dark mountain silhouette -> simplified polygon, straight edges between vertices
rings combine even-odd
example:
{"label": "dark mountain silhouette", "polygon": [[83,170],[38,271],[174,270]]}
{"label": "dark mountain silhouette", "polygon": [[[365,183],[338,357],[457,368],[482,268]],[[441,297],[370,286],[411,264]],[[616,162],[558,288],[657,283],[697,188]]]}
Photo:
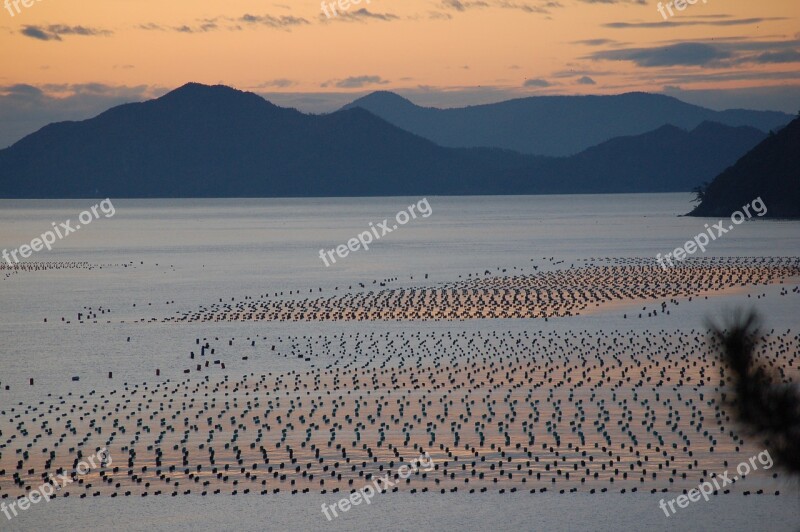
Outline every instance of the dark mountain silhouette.
{"label": "dark mountain silhouette", "polygon": [[668,96],[645,93],[631,93],[609,96],[536,96],[483,105],[446,109],[420,107],[392,92],[380,91],[356,100],[343,109],[361,107],[397,126],[446,147],[494,147],[514,150],[521,153],[552,156],[568,156],[616,137],[642,134],[668,124],[689,130],[708,120],[730,126],[750,126],[765,132],[789,123],[793,116],[784,113],[742,110],[715,111],[686,103]]}
{"label": "dark mountain silhouette", "polygon": [[788,218],[800,217],[800,117],[778,132],[770,135],[714,179],[704,191],[702,202],[688,215],[708,217],[727,217],[760,196],[767,208],[765,217]]}
{"label": "dark mountain silhouette", "polygon": [[[654,131],[636,136],[615,138],[568,158],[540,158],[535,165],[536,187],[538,193],[560,193],[566,183],[583,193],[663,192],[690,190],[707,179],[703,176],[714,175],[729,165],[744,153],[766,137],[764,133],[749,127],[733,128],[716,123],[704,122],[690,132],[671,125],[663,126]],[[510,184],[523,186],[531,172],[531,167],[521,172],[508,172]]]}
{"label": "dark mountain silhouette", "polygon": [[318,117],[275,106],[259,96],[225,87],[188,84],[158,99],[115,107],[88,121],[53,123],[0,152],[0,197],[27,198],[122,197],[255,197],[364,196],[440,194],[525,194],[548,193],[687,191],[718,174],[765,136],[753,128],[732,128],[716,124],[703,124],[690,133],[669,125],[644,135],[615,139],[568,158],[537,157],[504,150],[485,148],[462,149],[445,148],[400,129],[358,107]]}
{"label": "dark mountain silhouette", "polygon": [[240,196],[261,197],[411,194],[421,189],[433,193],[467,194],[492,188],[489,179],[494,171],[527,165],[531,159],[519,154],[490,149],[456,150],[443,148],[389,124],[360,108],[323,116],[305,115],[295,110],[277,107],[257,95],[219,86],[188,84],[158,99],[115,107],[88,121],[53,123],[0,152],[0,195],[8,197],[235,197]]}

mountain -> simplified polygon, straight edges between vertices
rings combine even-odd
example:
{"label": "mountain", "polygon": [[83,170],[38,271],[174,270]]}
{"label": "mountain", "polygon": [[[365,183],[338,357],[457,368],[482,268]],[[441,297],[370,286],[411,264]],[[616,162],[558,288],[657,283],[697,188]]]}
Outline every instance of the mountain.
{"label": "mountain", "polygon": [[667,125],[646,134],[614,139],[567,158],[538,157],[492,148],[445,148],[399,128],[358,107],[325,115],[307,115],[293,109],[280,108],[254,94],[225,87],[188,84],[157,99],[141,103],[121,105],[88,120],[50,124],[0,152],[0,198],[141,197],[289,197],[500,194],[687,191],[718,174],[765,136],[753,128],[704,123],[690,132]]}
{"label": "mountain", "polygon": [[769,136],[714,179],[705,190],[702,202],[688,215],[707,217],[726,217],[760,197],[767,209],[765,217],[784,218],[800,218],[800,118],[796,118],[788,125],[778,132]]}
{"label": "mountain", "polygon": [[305,115],[296,110],[277,107],[257,95],[221,86],[208,86],[190,83],[155,100],[117,106],[87,121],[50,124],[0,152],[0,196],[55,198],[110,196],[121,197],[249,197],[402,195],[424,190],[430,193],[468,194],[492,188],[488,180],[493,172],[529,165],[530,157],[494,149],[461,150],[444,148],[391,125],[364,110],[354,109],[323,116]]}
{"label": "mountain", "polygon": [[521,186],[530,182],[528,175],[537,175],[536,188],[538,193],[558,193],[563,191],[565,183],[582,193],[667,192],[691,190],[710,176],[717,174],[766,137],[761,131],[750,127],[731,127],[705,121],[690,132],[671,125],[667,125],[641,135],[613,139],[568,158],[540,158],[533,168],[510,172],[509,182]]}
{"label": "mountain", "polygon": [[393,92],[379,91],[356,100],[342,109],[361,107],[397,126],[446,147],[492,147],[515,150],[521,153],[551,156],[568,156],[616,137],[642,134],[668,124],[689,130],[709,121],[734,127],[749,126],[765,132],[789,123],[793,116],[778,112],[739,110],[716,111],[685,103],[669,96],[637,92],[610,96],[536,96],[483,105],[446,109],[420,107]]}

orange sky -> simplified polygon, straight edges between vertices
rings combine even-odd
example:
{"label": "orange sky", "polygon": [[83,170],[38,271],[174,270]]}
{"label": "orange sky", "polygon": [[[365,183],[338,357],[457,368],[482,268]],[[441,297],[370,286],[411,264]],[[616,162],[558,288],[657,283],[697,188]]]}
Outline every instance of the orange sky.
{"label": "orange sky", "polygon": [[[348,15],[366,7],[370,13],[398,17],[387,21],[374,18],[348,22],[340,17],[326,23],[318,1],[297,1],[286,4],[243,0],[214,1],[202,0],[27,0],[34,4],[12,17],[5,8],[1,13],[4,84],[89,83],[176,86],[190,80],[211,83],[221,82],[250,89],[273,80],[291,80],[293,90],[312,91],[326,90],[322,85],[355,76],[378,76],[392,87],[457,87],[481,85],[519,87],[528,78],[541,78],[551,83],[550,92],[609,92],[631,88],[658,90],[665,75],[676,68],[641,68],[629,62],[592,60],[587,57],[598,50],[662,45],[667,42],[721,40],[739,37],[751,41],[797,41],[800,28],[800,2],[793,0],[699,0],[671,18],[675,23],[698,22],[706,24],[667,27],[654,3],[589,3],[567,0],[540,2],[479,0],[446,2],[422,0],[376,0],[349,8]],[[51,24],[94,30],[98,35],[62,34],[59,40],[40,40],[20,33],[27,27],[42,28],[47,35]],[[592,71],[596,86],[577,84],[573,78],[553,78],[560,71]],[[796,72],[799,62],[746,66],[747,71]],[[656,22],[658,27],[610,28],[603,25],[615,23]],[[730,80],[725,86],[775,84],[775,80]],[[273,18],[282,28],[263,22],[241,22],[243,15]],[[593,38],[614,41],[597,47],[576,42]],[[709,25],[738,19],[762,19],[749,24]],[[683,67],[678,73],[709,71],[705,67]],[[201,31],[202,22],[211,20],[218,27]],[[539,8],[547,13],[527,13],[523,7]],[[695,86],[721,86],[712,82],[696,82]],[[161,29],[141,29],[150,23]],[[193,33],[176,30],[186,25]]]}
{"label": "orange sky", "polygon": [[[51,110],[70,97],[81,99],[68,114],[54,112],[55,118],[98,111],[87,102],[95,96],[97,107],[123,100],[142,100],[191,81],[224,84],[265,94],[304,95],[297,107],[315,111],[343,103],[349,97],[378,89],[445,95],[433,104],[443,106],[537,94],[609,94],[637,90],[705,94],[713,104],[719,90],[754,94],[790,90],[782,105],[792,108],[800,87],[800,1],[789,0],[696,0],[665,22],[654,0],[366,0],[328,21],[317,0],[276,3],[251,0],[25,0],[31,7],[0,9],[0,46],[3,52],[0,74],[0,120],[20,121],[22,130],[38,122],[24,111],[35,108],[31,94]],[[769,108],[768,99],[752,106]]]}

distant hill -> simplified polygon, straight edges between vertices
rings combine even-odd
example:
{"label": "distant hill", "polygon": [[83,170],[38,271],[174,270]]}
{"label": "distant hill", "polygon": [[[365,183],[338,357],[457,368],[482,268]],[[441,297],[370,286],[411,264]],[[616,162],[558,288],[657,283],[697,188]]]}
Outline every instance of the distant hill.
{"label": "distant hill", "polygon": [[508,180],[511,185],[525,183],[528,175],[533,174],[539,176],[536,182],[537,193],[559,193],[567,182],[574,189],[586,193],[661,192],[687,191],[708,180],[704,176],[717,174],[766,137],[764,133],[749,127],[731,127],[705,121],[690,132],[671,125],[663,126],[654,131],[635,136],[615,138],[568,158],[539,158],[534,169],[527,168],[520,172],[508,172],[517,176]]}
{"label": "distant hill", "polygon": [[735,164],[716,177],[705,190],[703,201],[688,215],[708,217],[727,217],[760,196],[767,209],[765,217],[788,218],[800,218],[800,118],[797,118],[779,132],[772,134],[738,160]]}
{"label": "distant hill", "polygon": [[222,86],[208,86],[190,83],[155,100],[118,106],[86,121],[53,123],[0,152],[0,196],[54,198],[110,196],[121,197],[251,197],[400,195],[424,190],[430,193],[467,194],[490,189],[490,175],[499,170],[525,167],[531,158],[511,152],[489,149],[459,150],[443,148],[389,124],[360,108],[323,116],[307,115],[295,110],[277,107],[259,96]]}
{"label": "distant hill", "polygon": [[500,194],[687,191],[718,174],[764,137],[757,129],[706,123],[689,132],[669,125],[643,135],[614,139],[569,158],[538,157],[491,148],[445,148],[396,127],[358,107],[318,117],[275,106],[259,96],[225,87],[188,84],[152,101],[117,106],[89,120],[51,124],[0,152],[0,198],[140,197],[289,197]]}
{"label": "distant hill", "polygon": [[521,153],[550,156],[569,156],[616,137],[642,134],[668,124],[689,130],[709,121],[731,126],[750,126],[765,132],[785,125],[792,119],[791,115],[778,112],[739,110],[716,111],[685,103],[669,96],[645,93],[630,93],[608,96],[536,96],[489,104],[450,109],[423,108],[392,92],[379,91],[358,99],[342,109],[361,107],[397,126],[446,147],[492,147],[515,150]]}

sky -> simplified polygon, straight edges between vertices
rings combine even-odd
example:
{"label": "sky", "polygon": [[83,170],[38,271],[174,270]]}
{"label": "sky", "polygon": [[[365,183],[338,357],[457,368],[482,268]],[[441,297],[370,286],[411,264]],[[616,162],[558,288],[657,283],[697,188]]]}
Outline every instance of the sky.
{"label": "sky", "polygon": [[7,0],[0,1],[0,147],[7,146],[52,121],[89,118],[114,105],[157,97],[190,81],[226,85],[259,93],[274,103],[316,113],[331,111],[374,90],[394,90],[420,105],[447,107],[493,102],[525,96],[576,94],[617,94],[632,91],[658,92],[716,109],[743,108],[800,112],[800,0],[665,0],[362,0],[357,5],[350,2],[302,0],[281,3],[250,0]]}

